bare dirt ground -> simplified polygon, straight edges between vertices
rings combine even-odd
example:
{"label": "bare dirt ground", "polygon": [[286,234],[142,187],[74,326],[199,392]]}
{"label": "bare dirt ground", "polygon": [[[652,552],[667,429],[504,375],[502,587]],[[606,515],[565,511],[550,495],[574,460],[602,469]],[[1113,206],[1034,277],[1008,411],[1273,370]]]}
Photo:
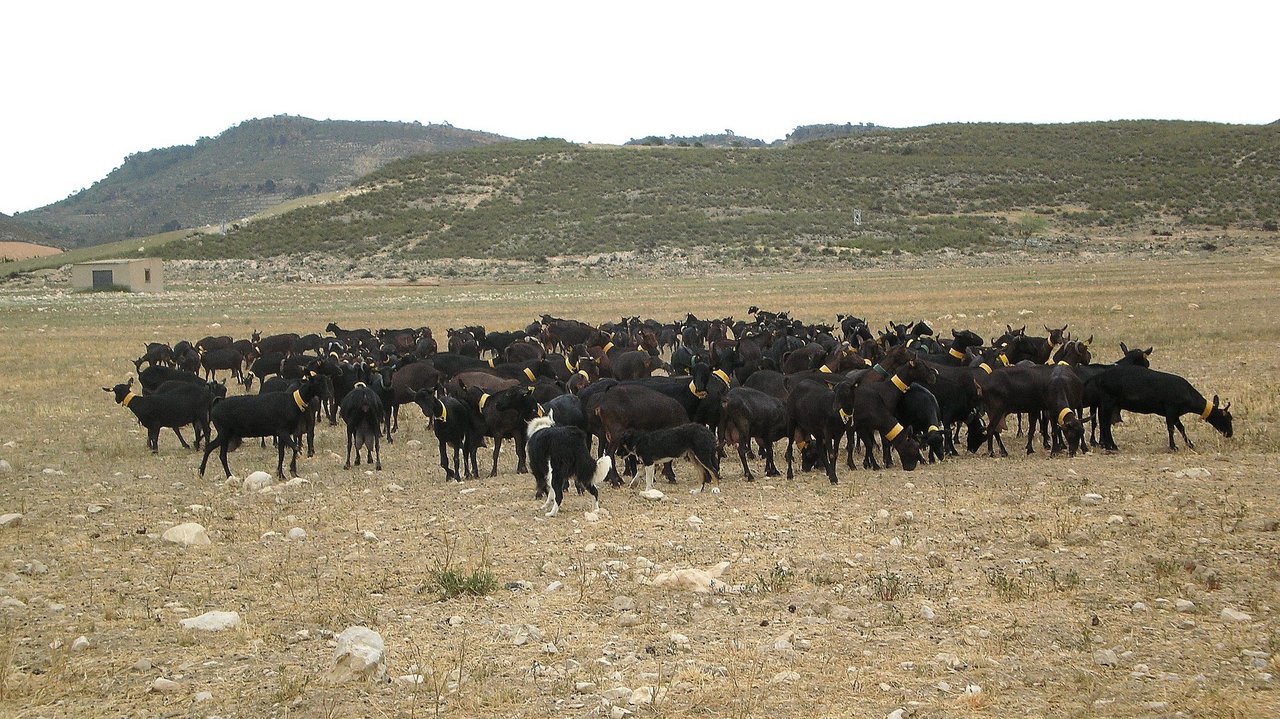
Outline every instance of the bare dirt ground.
{"label": "bare dirt ground", "polygon": [[[29,717],[666,716],[672,717],[1021,716],[1275,716],[1280,714],[1280,552],[1276,380],[1280,265],[1273,250],[1218,257],[1156,257],[1001,266],[746,273],[695,278],[579,279],[553,284],[448,284],[436,287],[351,287],[191,282],[162,295],[72,294],[56,287],[0,287],[0,357],[8,396],[0,416],[0,512],[24,515],[0,530],[0,716]],[[641,500],[632,489],[603,490],[603,512],[592,522],[584,498],[569,497],[559,518],[544,518],[506,448],[498,478],[446,485],[419,410],[406,407],[395,444],[383,447],[384,472],[342,470],[342,432],[323,427],[316,457],[300,459],[301,482],[256,493],[195,470],[200,457],[162,434],[159,456],[147,453],[141,428],[99,388],[125,380],[145,341],[322,329],[329,320],[350,326],[520,327],[542,312],[597,321],[623,316],[741,315],[752,304],[820,322],[851,311],[874,322],[927,318],[941,331],[966,327],[990,337],[1007,323],[1062,326],[1095,340],[1096,356],[1113,360],[1118,342],[1154,347],[1153,367],[1185,375],[1204,393],[1232,401],[1236,432],[1229,440],[1187,417],[1196,450],[1166,451],[1163,421],[1135,416],[1116,431],[1123,452],[1068,458],[966,456],[910,472],[841,469],[837,487],[818,474],[747,484],[729,460],[722,495],[689,495],[695,473],[681,466],[663,501]],[[327,684],[334,635],[351,625],[369,626],[386,640],[388,683]],[[724,590],[707,595],[649,585],[662,572],[725,563]],[[487,595],[442,600],[431,584],[445,568],[490,571],[498,587]],[[183,629],[178,621],[213,610],[239,612],[242,627],[214,634]],[[184,548],[159,539],[167,527],[190,520],[206,526],[212,545]],[[230,456],[238,476],[274,465],[275,452],[248,445]],[[173,691],[148,691],[158,677],[174,681]]]}
{"label": "bare dirt ground", "polygon": [[63,251],[53,247],[25,242],[9,241],[11,242],[0,242],[0,258],[16,261],[36,257],[42,257],[59,254]]}

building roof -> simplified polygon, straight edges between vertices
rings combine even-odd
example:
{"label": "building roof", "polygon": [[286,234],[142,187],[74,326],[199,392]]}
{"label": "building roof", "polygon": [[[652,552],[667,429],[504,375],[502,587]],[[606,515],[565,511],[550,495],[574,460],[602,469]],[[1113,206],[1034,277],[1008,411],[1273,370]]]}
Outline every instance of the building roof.
{"label": "building roof", "polygon": [[74,263],[78,265],[121,265],[147,261],[158,260],[158,258],[135,258],[129,259],[110,259],[89,261]]}

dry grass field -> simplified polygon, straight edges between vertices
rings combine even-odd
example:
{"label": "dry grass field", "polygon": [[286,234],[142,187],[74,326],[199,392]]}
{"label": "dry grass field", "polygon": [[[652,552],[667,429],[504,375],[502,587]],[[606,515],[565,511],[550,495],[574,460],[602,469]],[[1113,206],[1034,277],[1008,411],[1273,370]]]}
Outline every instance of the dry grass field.
{"label": "dry grass field", "polygon": [[[0,535],[0,717],[618,717],[858,717],[1165,716],[1280,716],[1280,450],[1276,434],[1280,320],[1280,255],[1261,250],[1232,256],[922,270],[761,274],[690,279],[580,280],[569,284],[414,287],[180,286],[159,297],[0,286],[0,358],[7,398],[0,406],[0,512],[24,515]],[[695,474],[685,465],[661,502],[644,501],[632,490],[606,488],[598,521],[586,516],[587,500],[571,495],[559,517],[544,519],[509,450],[498,478],[446,485],[420,411],[407,407],[395,445],[384,445],[382,473],[342,470],[342,432],[324,426],[315,458],[300,458],[301,483],[250,493],[225,482],[213,465],[204,480],[195,475],[199,457],[165,433],[153,457],[131,415],[99,389],[128,378],[145,341],[321,329],[332,320],[344,326],[520,327],[542,312],[597,321],[633,314],[656,317],[740,315],[752,304],[820,322],[850,310],[874,322],[927,318],[941,331],[965,326],[989,338],[1008,323],[1061,326],[1094,339],[1100,362],[1118,357],[1117,342],[1155,347],[1152,366],[1184,375],[1200,390],[1233,402],[1235,437],[1227,440],[1188,416],[1195,451],[1167,452],[1162,420],[1132,416],[1115,434],[1123,452],[1068,458],[966,456],[909,472],[841,469],[836,487],[817,473],[747,484],[728,460],[721,495],[691,495]],[[358,623],[385,638],[389,683],[328,684],[333,635]],[[726,591],[710,594],[655,588],[648,580],[673,568],[710,568],[724,561]],[[442,599],[434,584],[444,570],[493,573],[492,593]],[[239,611],[242,627],[214,634],[182,629],[178,621],[210,610]],[[190,520],[207,527],[212,545],[186,548],[159,540],[165,528]],[[238,476],[273,466],[275,453],[254,444],[230,455]],[[148,691],[159,676],[177,683],[173,692]]]}

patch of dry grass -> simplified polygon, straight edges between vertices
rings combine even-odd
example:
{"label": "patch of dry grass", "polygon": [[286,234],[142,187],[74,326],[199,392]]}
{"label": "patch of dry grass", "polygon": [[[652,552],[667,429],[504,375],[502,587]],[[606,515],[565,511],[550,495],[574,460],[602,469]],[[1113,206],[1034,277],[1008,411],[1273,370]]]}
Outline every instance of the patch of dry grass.
{"label": "patch of dry grass", "polygon": [[[0,531],[0,593],[26,605],[0,609],[0,715],[85,717],[183,713],[198,690],[214,694],[190,713],[229,716],[594,716],[602,693],[619,686],[656,688],[657,702],[631,711],[668,717],[883,716],[901,706],[923,716],[1276,715],[1275,658],[1254,667],[1248,652],[1280,652],[1276,414],[1278,265],[1267,255],[1242,259],[1133,261],[1002,268],[946,268],[904,276],[886,271],[520,285],[419,287],[182,287],[157,298],[0,289],[0,355],[10,399],[0,406],[0,454],[14,469],[0,478],[0,512],[23,512],[22,525]],[[625,490],[605,490],[601,521],[588,521],[585,501],[571,495],[560,517],[545,519],[508,451],[499,478],[446,485],[423,423],[410,411],[380,473],[341,470],[340,433],[323,427],[316,458],[299,460],[307,484],[253,495],[194,474],[199,457],[162,434],[159,456],[147,454],[141,429],[98,388],[124,380],[145,341],[344,325],[518,328],[542,312],[600,321],[638,313],[659,318],[740,314],[751,304],[817,321],[850,311],[876,322],[925,318],[941,331],[965,326],[990,337],[1009,323],[1070,325],[1108,359],[1119,341],[1156,348],[1153,363],[1233,402],[1237,436],[1225,440],[1197,421],[1189,429],[1199,451],[1165,452],[1163,421],[1134,416],[1116,431],[1123,453],[1066,459],[965,457],[908,473],[841,470],[838,487],[819,476],[746,484],[728,461],[723,495],[690,496],[694,473],[683,467],[665,502],[647,503]],[[389,675],[421,679],[380,685],[327,686],[321,679],[332,652],[326,638],[355,622],[377,629],[387,641]],[[656,590],[642,580],[672,567],[708,567],[724,559],[733,594],[697,595]],[[491,573],[497,588],[447,599],[423,589],[441,569]],[[180,629],[177,620],[215,609],[241,612],[241,630],[198,636]],[[207,526],[213,546],[186,550],[159,542],[162,530],[185,520]],[[267,465],[275,454],[248,445],[231,456],[238,475]],[[180,682],[174,696],[145,691],[158,675]],[[1253,621],[1228,625],[1217,616],[1226,606],[1250,613]],[[541,638],[514,644],[512,626],[534,626]],[[1176,469],[1208,467],[1209,479],[1177,479]],[[1102,648],[1116,651],[1119,668],[1094,662]],[[1162,607],[1183,597],[1196,603],[1190,614]],[[296,526],[307,530],[301,542],[275,537]],[[93,646],[73,654],[69,644],[83,633]],[[1085,492],[1103,496],[1099,505],[1080,503]]]}

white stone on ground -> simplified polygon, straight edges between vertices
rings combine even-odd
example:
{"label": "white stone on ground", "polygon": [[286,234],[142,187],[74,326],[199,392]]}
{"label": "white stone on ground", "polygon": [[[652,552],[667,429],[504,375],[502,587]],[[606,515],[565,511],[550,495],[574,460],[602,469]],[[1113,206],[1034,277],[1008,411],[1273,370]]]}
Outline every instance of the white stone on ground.
{"label": "white stone on ground", "polygon": [[380,634],[366,627],[360,626],[350,626],[338,635],[332,661],[332,666],[326,676],[327,682],[340,683],[352,680],[380,680],[385,676],[386,668],[385,644]]}
{"label": "white stone on ground", "polygon": [[198,704],[213,700],[213,696],[211,692],[207,691],[196,692],[193,699],[194,703]]}
{"label": "white stone on ground", "polygon": [[654,501],[660,500],[664,498],[665,494],[659,490],[655,489],[648,489],[640,492],[639,496],[644,499]]}
{"label": "white stone on ground", "polygon": [[171,693],[175,691],[179,688],[179,684],[166,678],[160,677],[153,681],[148,690],[149,692],[164,693]]}
{"label": "white stone on ground", "polygon": [[166,530],[161,536],[162,540],[186,546],[201,546],[210,545],[211,541],[205,528],[198,523],[191,522],[177,525]]}
{"label": "white stone on ground", "polygon": [[13,527],[20,526],[23,519],[24,515],[20,513],[9,513],[0,515],[0,528]]}
{"label": "white stone on ground", "polygon": [[241,624],[241,618],[237,611],[210,611],[195,617],[179,620],[181,628],[202,631],[221,631],[238,628]]}
{"label": "white stone on ground", "polygon": [[1223,621],[1234,622],[1247,622],[1252,620],[1251,615],[1231,608],[1223,608],[1220,613],[1220,617]]}
{"label": "white stone on ground", "polygon": [[256,492],[271,486],[274,482],[273,477],[266,472],[259,470],[251,473],[245,478],[242,486],[245,491]]}
{"label": "white stone on ground", "polygon": [[306,531],[300,527],[293,527],[287,531],[286,537],[291,540],[301,540],[307,537]]}

